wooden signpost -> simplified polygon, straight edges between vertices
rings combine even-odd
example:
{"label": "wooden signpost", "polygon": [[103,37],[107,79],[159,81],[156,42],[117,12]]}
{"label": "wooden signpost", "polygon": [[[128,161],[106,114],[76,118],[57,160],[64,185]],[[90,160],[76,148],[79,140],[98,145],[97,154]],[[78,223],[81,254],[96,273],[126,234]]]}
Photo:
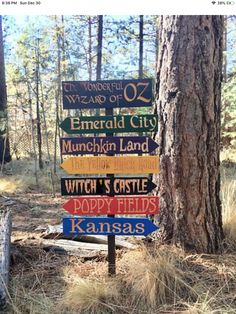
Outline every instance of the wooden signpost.
{"label": "wooden signpost", "polygon": [[158,214],[159,210],[159,197],[155,196],[148,196],[144,197],[136,196],[105,197],[101,196],[99,197],[86,197],[72,198],[67,201],[63,206],[66,211],[72,215],[123,215],[127,215],[136,214],[138,215],[143,214],[145,215]]}
{"label": "wooden signpost", "polygon": [[146,236],[151,233],[157,230],[159,228],[148,219],[144,218],[111,218],[103,217],[99,218],[95,217],[88,218],[90,217],[63,217],[63,233],[66,235],[108,235],[112,236],[119,235]]}
{"label": "wooden signpost", "polygon": [[152,106],[152,79],[133,79],[131,80],[120,80],[86,81],[68,81],[62,82],[63,109],[74,109],[103,108],[111,109],[117,107],[133,107]]}
{"label": "wooden signpost", "polygon": [[145,136],[134,136],[132,137],[77,137],[61,138],[60,143],[61,151],[62,155],[72,155],[95,154],[138,154],[142,153],[143,154],[150,153],[156,149],[158,145],[154,140],[149,137]]}
{"label": "wooden signpost", "polygon": [[[146,177],[114,177],[115,174],[147,174],[159,172],[159,156],[140,156],[142,154],[148,154],[154,151],[158,146],[152,139],[146,136],[113,136],[114,133],[131,133],[154,132],[158,130],[158,117],[154,114],[132,115],[113,115],[113,108],[152,106],[152,79],[146,79],[131,80],[87,81],[67,81],[62,83],[63,99],[63,109],[96,109],[105,108],[105,116],[92,116],[69,117],[61,122],[60,126],[67,134],[106,134],[106,137],[69,137],[60,139],[61,155],[97,155],[95,156],[82,156],[70,157],[62,162],[61,166],[67,173],[80,175],[95,174],[106,174],[106,177],[89,177],[61,178],[61,191],[63,195],[80,196],[68,200],[63,207],[67,212],[77,217],[63,217],[63,234],[68,235],[108,235],[108,275],[115,275],[116,269],[115,235],[127,235],[145,236],[159,229],[147,218],[118,218],[114,215],[146,215],[159,213],[159,198],[155,196],[145,196],[157,186]],[[117,154],[124,155],[135,154],[139,156],[113,156]],[[94,215],[107,215],[107,217],[90,217]],[[85,215],[89,217],[80,217]]]}
{"label": "wooden signpost", "polygon": [[121,156],[95,156],[89,157],[85,157],[71,157],[65,160],[61,165],[61,166],[67,173],[72,174],[107,174],[105,173],[114,174],[126,174],[133,173],[137,174],[154,173],[159,173],[159,156],[129,156],[125,157]]}
{"label": "wooden signpost", "polygon": [[102,177],[91,177],[87,178],[61,178],[61,194],[65,196],[100,195],[109,195],[107,196],[116,195],[145,195],[151,192],[156,186],[152,181],[145,177],[116,177],[112,178]]}
{"label": "wooden signpost", "polygon": [[71,134],[110,133],[140,132],[152,132],[157,131],[158,127],[158,122],[157,115],[151,114],[147,114],[145,115],[129,115],[107,116],[94,116],[90,117],[86,116],[80,117],[68,117],[60,124],[60,128],[62,128],[66,133]]}

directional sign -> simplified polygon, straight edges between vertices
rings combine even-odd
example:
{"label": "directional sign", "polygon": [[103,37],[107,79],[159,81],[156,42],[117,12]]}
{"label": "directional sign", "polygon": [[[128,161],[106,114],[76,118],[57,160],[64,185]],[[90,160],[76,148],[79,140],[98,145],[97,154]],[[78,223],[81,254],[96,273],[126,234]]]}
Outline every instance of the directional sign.
{"label": "directional sign", "polygon": [[66,133],[70,134],[109,133],[139,132],[150,132],[157,131],[158,127],[158,120],[157,115],[151,114],[147,114],[145,115],[129,115],[107,116],[93,116],[73,117],[69,117],[64,120],[60,125],[60,126]]}
{"label": "directional sign", "polygon": [[61,165],[61,166],[67,173],[72,174],[120,174],[118,173],[126,174],[133,173],[137,174],[154,173],[159,173],[159,156],[124,156],[126,157],[118,156],[111,157],[105,156],[95,156],[89,157],[85,157],[71,157],[65,160]]}
{"label": "directional sign", "polygon": [[138,136],[136,137],[81,137],[61,138],[60,143],[61,151],[62,155],[69,155],[98,154],[131,154],[150,153],[155,150],[158,146],[158,144],[150,138],[146,136]]}
{"label": "directional sign", "polygon": [[142,197],[136,196],[128,197],[130,196],[110,197],[104,197],[86,197],[72,198],[67,201],[63,206],[66,211],[73,215],[118,215],[147,214],[158,214],[159,210],[159,197],[155,196],[150,196]]}
{"label": "directional sign", "polygon": [[95,195],[143,195],[147,194],[153,190],[156,186],[152,181],[147,178],[143,177],[125,177],[107,178],[101,177],[99,178],[92,177],[88,178],[61,178],[61,194],[66,196]]}
{"label": "directional sign", "polygon": [[78,217],[77,218],[71,217],[63,217],[63,231],[64,235],[82,235],[86,234],[93,235],[126,235],[145,236],[157,230],[159,228],[154,224],[147,218],[108,218],[104,217],[98,218],[94,217],[88,218],[89,217],[84,218]]}
{"label": "directional sign", "polygon": [[66,109],[111,108],[120,107],[133,107],[152,106],[152,79],[133,79],[131,80],[117,80],[95,81],[68,81],[62,82],[63,102],[63,108]]}

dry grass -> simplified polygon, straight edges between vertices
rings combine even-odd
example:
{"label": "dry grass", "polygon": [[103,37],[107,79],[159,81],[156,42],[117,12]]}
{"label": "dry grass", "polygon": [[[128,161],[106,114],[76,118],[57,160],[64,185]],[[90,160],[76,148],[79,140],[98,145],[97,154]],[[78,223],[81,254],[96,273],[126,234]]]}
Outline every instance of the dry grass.
{"label": "dry grass", "polygon": [[214,306],[214,298],[209,298],[208,295],[207,295],[204,300],[199,300],[195,303],[186,303],[182,304],[186,307],[186,310],[182,311],[181,310],[181,314],[232,314],[230,313],[234,314],[235,313],[235,309],[231,308],[230,306],[225,308],[219,307],[218,308]]}
{"label": "dry grass", "polygon": [[117,281],[104,281],[88,278],[77,278],[76,282],[71,286],[69,286],[67,291],[64,296],[60,306],[61,309],[75,313],[85,313],[92,314],[116,312],[115,311],[117,307],[118,300],[120,295],[117,286]]}
{"label": "dry grass", "polygon": [[137,300],[142,300],[150,307],[154,308],[162,304],[176,303],[180,298],[181,294],[188,294],[189,296],[194,295],[194,291],[187,282],[188,280],[188,273],[183,271],[180,267],[176,267],[179,261],[169,248],[161,247],[153,252],[152,253],[144,247],[139,250],[126,253],[120,261],[120,266],[123,271],[123,279],[125,282],[127,289],[130,290],[130,295]]}
{"label": "dry grass", "polygon": [[42,284],[37,277],[33,283],[31,280],[31,287],[27,287],[21,282],[25,279],[17,275],[11,282],[11,287],[9,293],[9,303],[10,309],[9,313],[26,314],[24,313],[36,314],[40,314],[57,313],[54,309],[54,304],[53,300],[49,298],[43,290],[43,289],[34,288],[38,286],[43,286],[43,282]]}
{"label": "dry grass", "polygon": [[[236,312],[236,185],[234,168],[226,168],[222,178],[222,202],[224,227],[227,244],[232,248],[221,255],[188,255],[181,250],[168,246],[156,246],[150,243],[149,248],[142,246],[137,250],[119,253],[117,259],[117,276],[112,279],[107,279],[107,262],[103,260],[86,262],[76,259],[48,254],[39,249],[38,250],[26,247],[21,247],[21,256],[12,267],[9,304],[9,313],[30,314],[104,314],[108,313],[121,314],[160,314],[164,313],[201,314],[232,314]],[[28,175],[28,170],[19,166],[17,177],[10,177],[11,184],[0,180],[0,185],[5,186],[4,191],[8,188],[10,194],[34,186],[34,176]],[[42,184],[46,184],[42,175]]]}
{"label": "dry grass", "polygon": [[9,176],[7,177],[0,177],[0,193],[8,193],[12,194],[13,193],[20,192],[26,188],[27,186],[26,182],[22,180],[22,177],[16,176],[13,177]]}
{"label": "dry grass", "polygon": [[67,257],[59,256],[46,252],[36,246],[18,245],[14,247],[14,252],[13,257],[14,263],[11,268],[11,272],[9,290],[9,305],[8,314],[27,314],[25,313],[33,314],[46,314],[51,313],[59,314],[55,307],[62,295],[64,294],[65,284],[61,277],[61,268],[66,265],[67,265],[68,261]]}
{"label": "dry grass", "polygon": [[54,314],[103,314],[107,313],[124,314],[186,313],[191,314],[236,313],[236,262],[235,255],[187,255],[182,250],[167,246],[156,247],[151,243],[149,248],[141,247],[137,250],[120,253],[117,263],[117,276],[113,278],[107,278],[107,261],[91,261],[83,262],[76,258],[70,258],[47,253],[40,249],[22,246],[17,248],[22,251],[12,268],[12,276],[10,288],[10,306],[9,313],[30,314],[44,314],[49,313]]}
{"label": "dry grass", "polygon": [[[38,186],[36,183],[36,178],[35,173],[34,164],[33,160],[24,159],[20,160],[12,160],[11,165],[7,165],[9,169],[6,171],[14,174],[14,176],[8,175],[4,175],[4,172],[0,177],[0,193],[7,193],[11,194],[34,190],[44,193],[51,193],[52,189],[50,169],[45,165],[43,170],[37,170],[38,178]],[[61,171],[59,167],[57,169],[59,174],[53,174],[53,178],[55,187],[55,191],[60,191],[60,177]]]}
{"label": "dry grass", "polygon": [[235,243],[236,245],[236,179],[234,180],[227,180],[225,179],[222,183],[222,190],[221,188],[222,196],[222,212],[223,222],[225,234],[228,240]]}

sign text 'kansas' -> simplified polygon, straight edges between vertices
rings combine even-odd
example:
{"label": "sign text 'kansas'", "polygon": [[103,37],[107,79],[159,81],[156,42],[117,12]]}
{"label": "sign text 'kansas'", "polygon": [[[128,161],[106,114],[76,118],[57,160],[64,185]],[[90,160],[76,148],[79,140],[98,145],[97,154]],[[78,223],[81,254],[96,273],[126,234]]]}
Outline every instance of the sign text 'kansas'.
{"label": "sign text 'kansas'", "polygon": [[63,234],[66,235],[81,235],[85,234],[96,235],[128,235],[145,236],[157,230],[159,228],[154,224],[147,218],[109,218],[103,217],[99,218],[95,217],[87,218],[89,217],[84,218],[78,217],[79,218],[71,217],[63,217]]}

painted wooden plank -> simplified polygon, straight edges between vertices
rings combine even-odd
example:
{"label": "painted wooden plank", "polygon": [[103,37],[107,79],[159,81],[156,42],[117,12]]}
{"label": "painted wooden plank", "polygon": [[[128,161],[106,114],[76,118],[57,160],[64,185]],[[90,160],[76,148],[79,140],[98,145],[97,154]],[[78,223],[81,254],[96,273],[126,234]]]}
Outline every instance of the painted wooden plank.
{"label": "painted wooden plank", "polygon": [[156,186],[152,181],[147,178],[143,177],[117,177],[113,178],[99,177],[92,177],[88,178],[61,178],[61,194],[64,196],[97,195],[145,195],[151,192]]}
{"label": "painted wooden plank", "polygon": [[63,109],[78,109],[101,108],[130,107],[152,106],[152,79],[146,79],[118,80],[89,81],[66,81],[62,82]]}
{"label": "painted wooden plank", "polygon": [[159,156],[111,156],[94,156],[90,157],[86,156],[87,157],[71,157],[65,160],[61,165],[61,166],[67,173],[72,174],[127,174],[132,173],[136,174],[155,173],[159,173]]}
{"label": "painted wooden plank", "polygon": [[136,136],[131,137],[78,137],[60,138],[60,146],[62,155],[73,155],[96,154],[145,154],[150,153],[156,149],[158,145],[152,138],[145,136]]}
{"label": "painted wooden plank", "polygon": [[72,198],[67,201],[62,207],[70,214],[75,215],[93,215],[91,216],[100,215],[124,215],[157,214],[159,213],[159,196],[147,196],[145,197],[135,196],[105,197],[102,196],[98,197],[84,197]]}
{"label": "painted wooden plank", "polygon": [[62,128],[66,133],[71,134],[79,134],[102,133],[111,133],[142,132],[150,132],[157,131],[158,127],[158,120],[157,115],[151,114],[146,114],[144,115],[129,115],[107,116],[95,116],[87,117],[89,116],[75,117],[68,117],[60,124],[60,128]]}
{"label": "painted wooden plank", "polygon": [[155,224],[153,224],[148,218],[114,218],[100,217],[102,218],[94,217],[88,217],[84,218],[80,217],[63,217],[63,232],[65,235],[80,234],[80,235],[87,234],[110,235],[122,235],[145,236],[159,229]]}

